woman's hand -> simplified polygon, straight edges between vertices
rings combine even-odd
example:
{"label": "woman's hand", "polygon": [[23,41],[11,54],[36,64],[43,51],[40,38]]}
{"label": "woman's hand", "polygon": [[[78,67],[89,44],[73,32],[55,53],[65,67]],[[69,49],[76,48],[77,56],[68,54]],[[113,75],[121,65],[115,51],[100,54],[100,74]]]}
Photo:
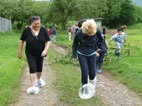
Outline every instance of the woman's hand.
{"label": "woman's hand", "polygon": [[97,51],[96,53],[96,57],[99,57],[100,55]]}
{"label": "woman's hand", "polygon": [[97,52],[100,52],[101,50],[102,49],[98,49]]}
{"label": "woman's hand", "polygon": [[45,47],[42,53],[41,52],[41,57],[46,57],[48,49],[50,46],[50,41],[48,41],[45,43]]}
{"label": "woman's hand", "polygon": [[24,41],[20,40],[19,43],[18,54],[18,58],[21,59],[22,59],[22,49]]}
{"label": "woman's hand", "polygon": [[18,58],[21,59],[22,59],[22,52],[18,52]]}
{"label": "woman's hand", "polygon": [[73,61],[76,62],[76,58],[73,58]]}
{"label": "woman's hand", "polygon": [[47,55],[47,51],[44,50],[41,55],[41,57],[45,57]]}

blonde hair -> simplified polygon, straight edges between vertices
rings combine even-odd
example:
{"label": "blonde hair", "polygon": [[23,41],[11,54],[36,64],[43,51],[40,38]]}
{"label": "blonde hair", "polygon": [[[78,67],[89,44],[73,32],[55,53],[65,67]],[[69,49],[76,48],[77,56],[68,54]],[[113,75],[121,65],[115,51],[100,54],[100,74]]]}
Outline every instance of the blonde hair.
{"label": "blonde hair", "polygon": [[85,20],[87,21],[83,22],[82,27],[83,32],[87,35],[89,36],[93,36],[97,31],[97,26],[95,21],[93,20]]}

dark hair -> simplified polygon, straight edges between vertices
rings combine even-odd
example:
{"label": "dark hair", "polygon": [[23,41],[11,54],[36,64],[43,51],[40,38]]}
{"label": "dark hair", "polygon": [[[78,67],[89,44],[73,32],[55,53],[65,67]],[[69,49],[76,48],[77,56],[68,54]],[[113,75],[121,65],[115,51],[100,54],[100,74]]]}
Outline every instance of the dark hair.
{"label": "dark hair", "polygon": [[122,28],[118,28],[120,29],[117,29],[117,32],[122,31]]}
{"label": "dark hair", "polygon": [[106,28],[103,28],[103,33],[105,36],[106,32]]}
{"label": "dark hair", "polygon": [[123,27],[119,28],[123,31],[121,32],[124,32],[124,28]]}
{"label": "dark hair", "polygon": [[38,16],[32,16],[30,19],[30,25],[33,21],[40,20],[40,17]]}

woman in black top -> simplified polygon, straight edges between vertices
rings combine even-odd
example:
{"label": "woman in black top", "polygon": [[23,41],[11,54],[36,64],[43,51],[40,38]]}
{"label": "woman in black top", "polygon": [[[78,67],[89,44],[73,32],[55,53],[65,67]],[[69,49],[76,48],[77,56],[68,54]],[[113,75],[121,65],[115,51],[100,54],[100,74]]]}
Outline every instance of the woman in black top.
{"label": "woman in black top", "polygon": [[[45,28],[41,27],[40,24],[40,17],[38,16],[33,16],[30,21],[31,25],[31,26],[26,28],[23,32],[21,36],[19,44],[18,57],[20,60],[22,57],[22,49],[24,41],[26,41],[26,47],[25,51],[27,59],[29,65],[30,73],[30,77],[32,85],[32,86],[36,87],[34,86],[42,87],[41,81],[40,80],[42,72],[43,61],[43,57],[45,57],[47,53],[48,49],[50,46],[50,40],[48,36],[48,34]],[[36,81],[37,78],[37,82]],[[37,85],[35,84],[37,83]]]}

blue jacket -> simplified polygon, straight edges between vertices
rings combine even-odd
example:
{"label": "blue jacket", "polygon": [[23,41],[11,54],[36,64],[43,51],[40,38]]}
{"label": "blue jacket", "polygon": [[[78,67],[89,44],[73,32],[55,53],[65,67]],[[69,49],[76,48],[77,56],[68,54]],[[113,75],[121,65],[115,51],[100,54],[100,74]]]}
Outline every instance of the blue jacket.
{"label": "blue jacket", "polygon": [[52,32],[53,35],[56,35],[57,34],[56,27],[53,27]]}
{"label": "blue jacket", "polygon": [[100,47],[104,45],[102,45],[104,42],[104,38],[103,40],[102,34],[100,30],[101,29],[97,29],[96,35],[95,33],[94,36],[88,36],[84,33],[83,33],[82,29],[79,29],[78,32],[77,32],[75,37],[74,40],[72,48],[72,57],[75,58],[77,57],[77,50],[82,53],[88,55],[92,54],[93,53],[98,49],[97,43],[96,39],[97,41],[97,37],[101,43]]}

